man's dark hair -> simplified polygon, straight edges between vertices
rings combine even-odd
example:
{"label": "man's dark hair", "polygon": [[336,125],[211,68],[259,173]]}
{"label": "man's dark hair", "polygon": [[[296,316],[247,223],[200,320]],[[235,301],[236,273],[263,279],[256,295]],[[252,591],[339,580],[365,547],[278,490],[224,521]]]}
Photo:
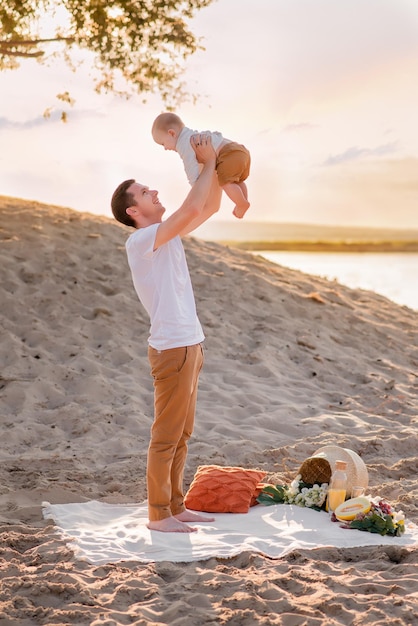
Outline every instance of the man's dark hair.
{"label": "man's dark hair", "polygon": [[135,179],[128,179],[123,182],[117,187],[112,196],[111,203],[112,212],[116,220],[128,226],[136,227],[134,220],[126,213],[126,209],[135,204],[135,202],[132,194],[127,191],[132,184],[136,182]]}

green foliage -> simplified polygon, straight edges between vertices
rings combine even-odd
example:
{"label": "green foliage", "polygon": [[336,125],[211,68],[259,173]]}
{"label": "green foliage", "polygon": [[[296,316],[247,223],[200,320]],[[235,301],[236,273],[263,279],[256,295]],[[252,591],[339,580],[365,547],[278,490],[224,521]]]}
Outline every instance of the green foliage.
{"label": "green foliage", "polygon": [[394,523],[392,515],[386,514],[379,514],[373,511],[363,517],[360,517],[348,523],[350,528],[383,535],[396,536],[400,536],[406,531],[403,523],[400,524]]}
{"label": "green foliage", "polygon": [[0,0],[0,70],[17,69],[23,59],[34,58],[41,62],[46,60],[51,54],[60,55],[74,69],[74,53],[76,49],[88,51],[93,54],[94,73],[93,78],[94,88],[98,93],[111,92],[127,96],[137,92],[142,94],[159,92],[165,102],[177,102],[184,98],[183,86],[179,79],[183,69],[182,62],[200,47],[186,22],[193,17],[196,11],[209,5],[211,0]]}
{"label": "green foliage", "polygon": [[258,502],[265,505],[270,505],[280,503],[287,503],[287,497],[288,487],[281,485],[265,485],[262,491],[257,498]]}

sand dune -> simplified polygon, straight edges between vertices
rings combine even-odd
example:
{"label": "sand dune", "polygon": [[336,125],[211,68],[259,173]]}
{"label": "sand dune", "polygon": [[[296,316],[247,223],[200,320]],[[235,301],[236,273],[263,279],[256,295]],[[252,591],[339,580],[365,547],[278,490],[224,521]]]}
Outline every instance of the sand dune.
{"label": "sand dune", "polygon": [[[200,563],[139,565],[133,563],[95,567],[77,560],[41,515],[41,501],[65,502],[101,499],[110,502],[141,502],[145,497],[145,463],[153,400],[146,349],[149,322],[134,293],[123,247],[129,230],[108,219],[29,201],[0,197],[1,234],[1,461],[0,488],[2,548],[0,624],[198,624],[286,624],[418,624],[416,551],[393,547],[299,551],[277,561],[245,553],[231,560],[211,559]],[[330,443],[353,449],[363,458],[369,470],[371,493],[385,497],[417,522],[418,314],[378,295],[280,267],[245,252],[191,238],[185,242],[200,318],[206,334],[206,361],[200,384],[196,429],[191,442],[185,481],[189,484],[199,463],[265,468],[272,480],[283,482],[293,478],[302,461],[320,447]]]}

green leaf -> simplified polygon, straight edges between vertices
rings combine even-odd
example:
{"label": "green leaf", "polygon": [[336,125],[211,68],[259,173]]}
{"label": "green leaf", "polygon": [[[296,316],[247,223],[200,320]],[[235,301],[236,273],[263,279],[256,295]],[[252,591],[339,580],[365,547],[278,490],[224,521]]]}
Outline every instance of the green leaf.
{"label": "green leaf", "polygon": [[287,486],[277,485],[266,485],[257,499],[258,502],[266,504],[281,503],[286,502],[286,494],[288,490]]}
{"label": "green leaf", "polygon": [[279,503],[270,496],[266,494],[262,494],[262,492],[256,499],[258,503],[263,504],[268,506],[271,505]]}

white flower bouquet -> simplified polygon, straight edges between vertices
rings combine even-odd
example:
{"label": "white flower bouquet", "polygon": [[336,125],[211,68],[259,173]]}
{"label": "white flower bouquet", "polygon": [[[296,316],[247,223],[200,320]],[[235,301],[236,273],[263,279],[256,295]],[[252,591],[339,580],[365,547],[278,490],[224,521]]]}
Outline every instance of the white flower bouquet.
{"label": "white flower bouquet", "polygon": [[267,505],[280,503],[289,504],[294,504],[303,507],[313,508],[318,511],[325,508],[326,500],[328,489],[328,483],[316,484],[311,485],[302,481],[300,473],[289,485],[265,485],[257,500],[260,503]]}

